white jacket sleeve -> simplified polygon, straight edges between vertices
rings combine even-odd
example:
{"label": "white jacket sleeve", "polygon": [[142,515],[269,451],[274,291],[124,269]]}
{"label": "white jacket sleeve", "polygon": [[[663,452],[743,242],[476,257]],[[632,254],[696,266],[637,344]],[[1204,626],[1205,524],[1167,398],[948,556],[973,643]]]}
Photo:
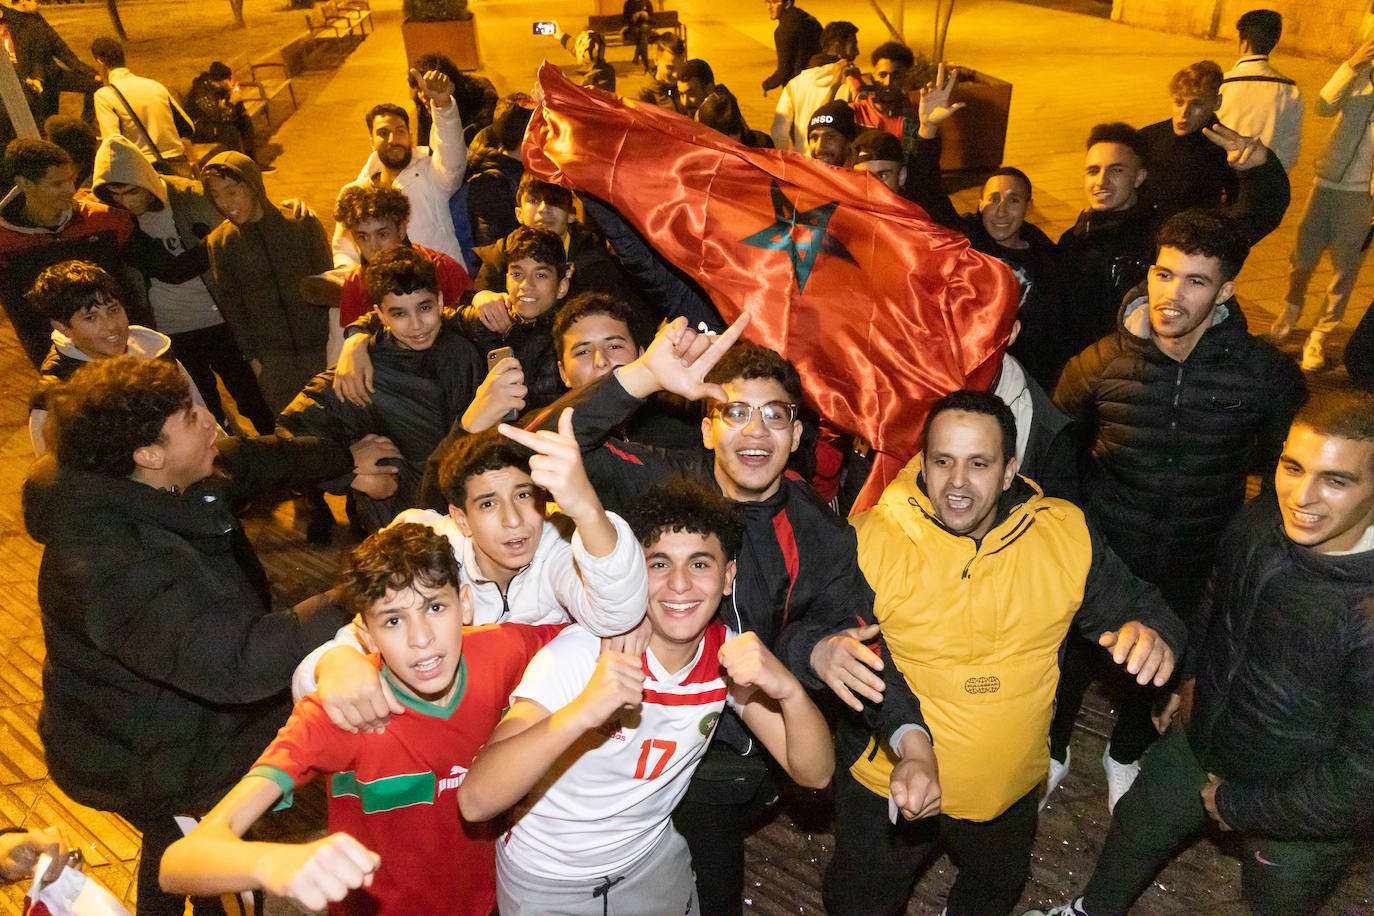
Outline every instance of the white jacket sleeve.
{"label": "white jacket sleeve", "polygon": [[118,114],[114,108],[114,92],[107,87],[103,87],[94,93],[94,107],[101,140],[121,133],[120,120]]}
{"label": "white jacket sleeve", "polygon": [[578,624],[598,636],[611,636],[626,632],[638,624],[645,614],[647,603],[647,570],[642,549],[627,523],[614,513],[606,512],[617,533],[616,547],[602,558],[590,555],[583,545],[580,534],[574,534],[571,549],[551,558],[544,571],[560,603]]}
{"label": "white jacket sleeve", "polygon": [[789,84],[784,86],[775,109],[775,115],[770,130],[770,135],[776,149],[783,150],[794,149],[793,138],[793,123],[795,116],[795,105]]}
{"label": "white jacket sleeve", "polygon": [[456,100],[442,109],[430,109],[433,120],[430,139],[432,181],[435,186],[450,194],[458,190],[462,185],[466,170],[467,156],[467,147],[463,141],[463,128]]}
{"label": "white jacket sleeve", "polygon": [[[1353,92],[1357,81],[1357,71],[1346,62],[1342,62],[1333,75],[1323,87],[1317,101],[1317,112],[1320,117],[1334,117],[1338,112],[1341,105]],[[1368,71],[1362,68],[1362,72],[1368,77]]]}

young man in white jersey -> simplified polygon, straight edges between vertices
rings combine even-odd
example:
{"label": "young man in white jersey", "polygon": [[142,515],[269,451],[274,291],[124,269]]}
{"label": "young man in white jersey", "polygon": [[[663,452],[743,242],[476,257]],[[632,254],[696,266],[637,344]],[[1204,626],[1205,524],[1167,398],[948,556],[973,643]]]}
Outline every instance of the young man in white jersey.
{"label": "young man in white jersey", "polygon": [[[737,637],[715,618],[720,599],[731,592],[742,528],[730,503],[703,482],[683,479],[652,489],[634,506],[631,525],[644,548],[649,571],[649,647],[640,657],[600,649],[600,640],[574,624],[535,657],[511,698],[511,708],[475,761],[458,793],[464,817],[483,820],[516,805],[511,829],[498,847],[498,906],[503,916],[542,913],[698,913],[690,853],[670,818],[707,746],[720,712],[728,702],[800,786],[819,788],[829,783],[834,755],[825,721],[800,684],[751,632]],[[533,448],[546,434],[501,428],[505,434]]]}

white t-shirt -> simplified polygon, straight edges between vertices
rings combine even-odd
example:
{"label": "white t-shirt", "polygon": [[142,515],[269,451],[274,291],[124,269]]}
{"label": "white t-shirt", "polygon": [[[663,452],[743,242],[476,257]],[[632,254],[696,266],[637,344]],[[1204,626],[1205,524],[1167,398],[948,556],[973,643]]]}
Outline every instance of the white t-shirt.
{"label": "white t-shirt", "polygon": [[[150,276],[148,295],[160,331],[167,334],[178,334],[223,324],[224,320],[202,277],[198,276],[182,283],[169,283]],[[170,207],[155,211],[149,210],[138,217],[138,225],[146,234],[160,241],[169,254],[174,256],[183,254],[185,250]]]}
{"label": "white t-shirt", "polygon": [[[637,712],[627,710],[597,730],[589,731],[566,751],[513,813],[513,826],[498,847],[498,857],[526,872],[556,880],[599,879],[625,870],[650,851],[669,827],[671,814],[686,791],[729,695],[718,662],[719,647],[734,635],[717,621],[711,622],[691,663],[670,676],[648,649],[642,657],[646,679],[643,704]],[[573,624],[535,655],[510,700],[530,699],[552,712],[566,706],[584,689],[593,674],[600,651],[599,638]]]}

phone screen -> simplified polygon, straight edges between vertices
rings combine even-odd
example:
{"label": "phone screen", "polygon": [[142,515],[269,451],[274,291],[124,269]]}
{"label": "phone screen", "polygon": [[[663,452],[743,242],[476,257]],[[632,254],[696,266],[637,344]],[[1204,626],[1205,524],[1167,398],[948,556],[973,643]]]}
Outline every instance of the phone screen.
{"label": "phone screen", "polygon": [[537,21],[533,23],[532,32],[536,35],[554,35],[556,28],[556,23],[553,21]]}

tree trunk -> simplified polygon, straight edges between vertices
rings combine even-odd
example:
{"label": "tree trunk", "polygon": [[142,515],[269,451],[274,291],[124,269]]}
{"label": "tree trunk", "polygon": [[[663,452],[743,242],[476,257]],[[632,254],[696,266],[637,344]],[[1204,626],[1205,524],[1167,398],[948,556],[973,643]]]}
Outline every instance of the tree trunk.
{"label": "tree trunk", "polygon": [[106,0],[107,11],[113,27],[118,37],[123,41],[127,41],[128,37],[121,20],[118,9],[118,0]]}
{"label": "tree trunk", "polygon": [[231,7],[237,27],[247,27],[243,15],[243,0],[230,0]]}

